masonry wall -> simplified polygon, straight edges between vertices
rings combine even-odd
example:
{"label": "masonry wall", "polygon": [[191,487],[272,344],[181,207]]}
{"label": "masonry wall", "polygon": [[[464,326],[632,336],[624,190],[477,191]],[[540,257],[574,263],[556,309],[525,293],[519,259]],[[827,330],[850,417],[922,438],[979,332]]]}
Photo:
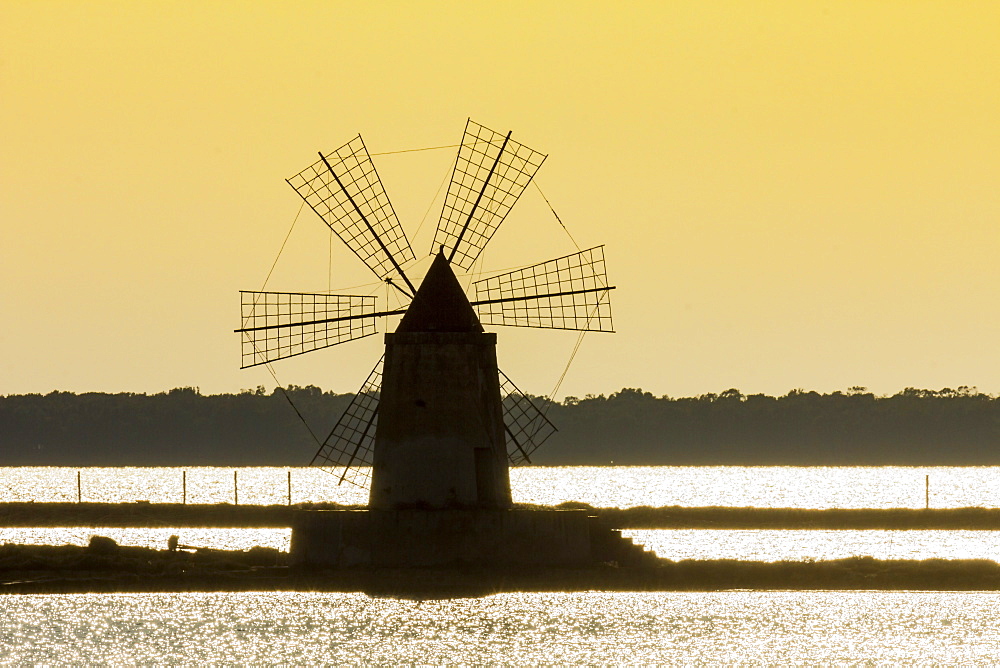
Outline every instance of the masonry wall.
{"label": "masonry wall", "polygon": [[417,510],[371,511],[302,511],[296,514],[293,525],[291,557],[294,564],[335,567],[360,567],[364,566],[409,567],[459,565],[587,565],[595,562],[592,536],[593,518],[579,510],[508,510],[504,511],[474,510],[421,511]]}
{"label": "masonry wall", "polygon": [[374,452],[373,478],[369,506],[374,509],[392,510],[407,508],[509,508],[511,497],[497,365],[495,334],[472,332],[406,332],[386,335],[386,350]]}

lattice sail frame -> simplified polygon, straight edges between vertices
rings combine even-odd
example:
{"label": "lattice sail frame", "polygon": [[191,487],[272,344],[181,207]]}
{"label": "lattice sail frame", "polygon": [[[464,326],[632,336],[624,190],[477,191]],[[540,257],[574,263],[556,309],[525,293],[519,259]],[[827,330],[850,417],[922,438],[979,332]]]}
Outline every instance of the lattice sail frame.
{"label": "lattice sail frame", "polygon": [[414,253],[390,202],[361,137],[359,136],[331,153],[324,156],[330,167],[321,159],[297,174],[286,180],[315,212],[368,267],[382,280],[392,277],[398,266],[415,259]]}
{"label": "lattice sail frame", "polygon": [[384,356],[383,355],[317,452],[310,464],[338,477],[338,485],[345,482],[366,489],[370,487],[375,435],[377,427]]}
{"label": "lattice sail frame", "polygon": [[512,466],[530,462],[530,457],[557,429],[535,405],[531,399],[517,388],[515,384],[498,368],[502,401],[503,416],[505,427],[507,456]]}
{"label": "lattice sail frame", "polygon": [[446,248],[451,264],[469,270],[545,159],[545,155],[510,139],[508,135],[496,132],[469,119],[467,123],[435,235],[431,252],[435,254],[442,245]]}
{"label": "lattice sail frame", "polygon": [[242,333],[242,368],[247,368],[376,334],[375,296],[241,291],[242,328],[238,331]]}
{"label": "lattice sail frame", "polygon": [[474,307],[482,324],[589,331],[613,332],[610,299],[610,294],[602,245],[579,252],[474,282]]}
{"label": "lattice sail frame", "polygon": [[[371,477],[384,359],[383,355],[317,452],[310,464],[338,477],[338,484],[345,482],[366,489],[370,488]],[[530,457],[557,429],[534,404],[502,371],[498,369],[505,427],[507,456],[512,465],[530,463]]]}

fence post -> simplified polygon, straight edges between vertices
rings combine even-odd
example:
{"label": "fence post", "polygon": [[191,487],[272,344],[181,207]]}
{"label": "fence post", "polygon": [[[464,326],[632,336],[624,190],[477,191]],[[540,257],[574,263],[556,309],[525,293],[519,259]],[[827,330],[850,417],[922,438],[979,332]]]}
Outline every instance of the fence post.
{"label": "fence post", "polygon": [[292,484],[291,475],[292,477],[291,471],[288,471],[287,478],[287,505],[291,507],[292,501],[291,502],[292,493]]}
{"label": "fence post", "polygon": [[186,505],[186,471],[182,471],[182,505]]}
{"label": "fence post", "polygon": [[238,505],[238,480],[237,475],[238,477],[238,472],[234,470],[234,505]]}
{"label": "fence post", "polygon": [[925,509],[929,509],[929,474],[925,476]]}
{"label": "fence post", "polygon": [[77,474],[77,499],[78,503],[82,503],[82,488],[81,477],[81,473],[78,469]]}

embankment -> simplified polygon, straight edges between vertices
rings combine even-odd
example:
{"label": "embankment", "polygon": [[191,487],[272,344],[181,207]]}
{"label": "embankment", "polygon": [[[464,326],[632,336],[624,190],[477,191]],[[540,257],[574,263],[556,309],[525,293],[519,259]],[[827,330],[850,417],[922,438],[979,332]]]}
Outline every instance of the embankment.
{"label": "embankment", "polygon": [[[962,530],[1000,530],[1000,508],[908,509],[807,509],[708,507],[700,508],[674,507],[595,508],[586,504],[571,502],[556,507],[589,509],[609,526],[624,529],[805,529],[900,530],[911,529]],[[259,506],[253,505],[236,506],[229,504],[198,505],[134,503],[0,503],[0,527],[84,526],[105,527],[291,527],[291,515],[297,509],[344,509],[357,507],[332,504],[311,504]]]}
{"label": "embankment", "polygon": [[0,594],[220,591],[299,591],[364,592],[372,595],[409,598],[458,597],[517,591],[706,591],[732,589],[780,590],[1000,590],[1000,563],[983,560],[882,561],[866,557],[814,562],[754,562],[727,560],[666,561],[639,568],[618,568],[610,564],[590,568],[446,569],[345,570],[318,572],[300,572],[286,566],[287,555],[261,547],[242,552],[200,550],[196,552],[173,552],[134,547],[121,547],[101,541],[88,547],[0,545]]}

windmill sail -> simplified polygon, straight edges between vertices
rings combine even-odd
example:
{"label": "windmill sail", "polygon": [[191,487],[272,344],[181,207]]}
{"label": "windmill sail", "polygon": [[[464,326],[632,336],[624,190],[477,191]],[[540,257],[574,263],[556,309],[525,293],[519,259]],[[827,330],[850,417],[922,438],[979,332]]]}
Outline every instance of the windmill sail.
{"label": "windmill sail", "polygon": [[473,303],[482,324],[608,332],[613,332],[609,292],[615,287],[608,285],[602,245],[576,253],[474,282],[475,297]]}
{"label": "windmill sail", "polygon": [[401,265],[416,258],[388,198],[360,135],[328,155],[320,154],[320,159],[287,181],[314,211],[369,268],[383,281],[397,275],[402,278],[410,288],[411,295],[414,289],[403,272]]}
{"label": "windmill sail", "polygon": [[[372,371],[312,460],[311,464],[337,477],[340,483],[346,482],[365,489],[370,487],[374,440],[377,428],[384,355]],[[521,392],[505,374],[498,369],[508,458],[512,465],[530,463],[530,456],[557,430],[528,396]]]}
{"label": "windmill sail", "polygon": [[530,457],[557,429],[545,416],[528,396],[521,392],[506,375],[498,369],[502,401],[503,418],[505,425],[507,452],[508,458],[511,464],[531,463]]}
{"label": "windmill sail", "polygon": [[375,296],[241,291],[242,328],[235,331],[242,333],[242,369],[297,355],[367,336],[376,333]]}
{"label": "windmill sail", "polygon": [[467,124],[434,239],[432,253],[443,246],[448,253],[449,263],[469,270],[545,159],[545,155],[510,139],[511,135],[498,133],[470,120]]}
{"label": "windmill sail", "polygon": [[370,485],[374,441],[377,425],[384,355],[372,371],[312,460],[311,464],[336,476],[340,483],[346,482],[367,489]]}

